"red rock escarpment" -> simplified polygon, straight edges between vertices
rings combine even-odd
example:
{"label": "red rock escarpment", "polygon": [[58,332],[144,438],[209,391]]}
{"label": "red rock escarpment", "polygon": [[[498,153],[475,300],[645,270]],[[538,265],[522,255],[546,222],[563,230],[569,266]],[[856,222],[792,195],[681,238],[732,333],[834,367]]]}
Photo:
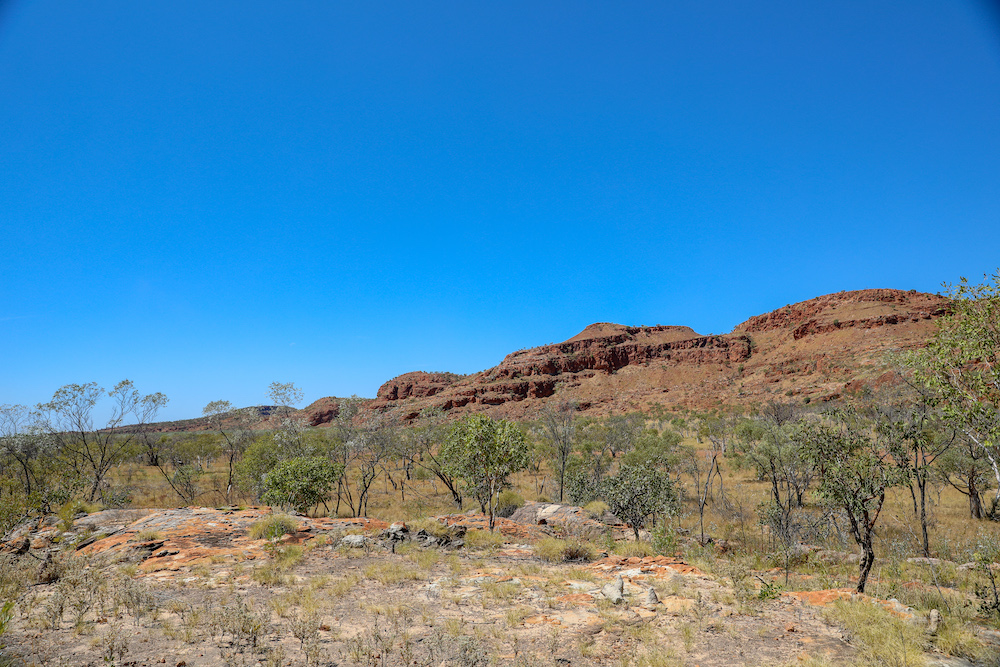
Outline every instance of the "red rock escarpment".
{"label": "red rock escarpment", "polygon": [[870,289],[822,296],[751,318],[726,335],[701,336],[686,326],[632,327],[608,323],[593,324],[565,342],[512,352],[498,366],[464,378],[428,373],[407,373],[385,384],[369,407],[376,410],[395,410],[403,420],[415,419],[423,408],[436,407],[456,416],[470,410],[510,418],[531,418],[550,401],[572,401],[584,410],[608,413],[647,409],[650,404],[703,408],[720,402],[743,403],[777,400],[834,399],[850,384],[855,386],[883,373],[881,358],[887,350],[920,347],[933,332],[933,319],[947,312],[948,300],[936,295],[892,289]]}

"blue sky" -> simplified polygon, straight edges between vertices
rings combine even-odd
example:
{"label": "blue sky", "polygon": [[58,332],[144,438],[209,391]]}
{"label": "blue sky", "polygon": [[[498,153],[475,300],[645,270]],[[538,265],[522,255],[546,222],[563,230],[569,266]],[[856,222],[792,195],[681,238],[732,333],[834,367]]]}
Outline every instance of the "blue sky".
{"label": "blue sky", "polygon": [[325,395],[374,395],[381,382],[411,369],[473,372],[496,364],[511,350],[567,339],[592,322],[689,325],[701,333],[724,332],[750,316],[839,289],[890,287],[937,291],[943,282],[994,271],[1000,263],[1000,14],[978,2],[500,2],[88,2],[12,1],[0,6],[0,403],[37,404],[66,383],[132,379],[142,392],[163,391],[172,400],[163,418],[195,417],[210,400],[263,404],[270,381],[296,382],[310,401]]}

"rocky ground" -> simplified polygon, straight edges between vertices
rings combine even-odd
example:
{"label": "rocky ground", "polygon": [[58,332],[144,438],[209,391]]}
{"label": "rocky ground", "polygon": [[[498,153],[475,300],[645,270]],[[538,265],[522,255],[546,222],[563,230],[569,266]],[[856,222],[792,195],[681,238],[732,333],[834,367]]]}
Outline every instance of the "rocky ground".
{"label": "rocky ground", "polygon": [[[824,612],[833,599],[853,597],[849,590],[761,595],[764,579],[710,576],[677,557],[640,557],[602,554],[593,562],[555,563],[541,559],[534,542],[545,537],[599,529],[621,539],[627,531],[595,522],[576,508],[532,503],[510,519],[498,521],[503,540],[483,540],[481,516],[449,515],[422,528],[369,520],[295,517],[292,532],[271,540],[251,538],[252,528],[271,514],[268,508],[192,508],[161,510],[110,510],[77,517],[70,526],[53,518],[20,526],[3,544],[3,595],[16,591],[19,598],[3,638],[5,656],[15,664],[40,665],[397,665],[716,665],[849,664],[856,651]],[[890,604],[890,611],[921,625],[925,620]],[[937,655],[937,664],[970,664]]]}

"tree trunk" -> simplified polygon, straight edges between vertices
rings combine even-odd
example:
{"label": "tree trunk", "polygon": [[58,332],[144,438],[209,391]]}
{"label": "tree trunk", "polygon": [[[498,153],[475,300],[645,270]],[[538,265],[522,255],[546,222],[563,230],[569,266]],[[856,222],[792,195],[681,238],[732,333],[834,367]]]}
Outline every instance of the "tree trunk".
{"label": "tree trunk", "polygon": [[918,478],[917,483],[919,491],[920,513],[920,519],[922,532],[923,546],[923,555],[928,558],[930,557],[928,525],[926,506],[926,486],[927,482],[926,478]]}
{"label": "tree trunk", "polygon": [[975,477],[975,470],[970,470],[968,477],[968,494],[970,505],[970,513],[973,519],[983,519],[982,502],[980,492],[976,484]]}
{"label": "tree trunk", "polygon": [[861,543],[863,551],[862,559],[859,568],[859,581],[856,589],[858,593],[864,593],[867,580],[875,560],[875,556],[872,543],[873,537],[869,529]]}

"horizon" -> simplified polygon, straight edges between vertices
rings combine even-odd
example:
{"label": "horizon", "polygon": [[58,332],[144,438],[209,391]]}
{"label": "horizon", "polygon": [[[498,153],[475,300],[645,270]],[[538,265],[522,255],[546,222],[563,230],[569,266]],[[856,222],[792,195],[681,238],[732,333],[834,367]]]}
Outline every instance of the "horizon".
{"label": "horizon", "polygon": [[261,406],[271,381],[295,382],[310,403],[324,396],[374,396],[381,383],[411,370],[478,373],[514,350],[567,340],[593,323],[687,326],[702,334],[727,332],[750,317],[826,294],[873,287],[939,293],[941,285],[996,272],[1000,229],[1000,17],[989,2],[846,3],[824,8],[785,2],[651,6],[641,3],[517,3],[496,7],[392,2],[373,7],[300,3],[97,2],[83,6],[19,0],[0,4],[0,175],[0,213],[6,241],[0,255],[0,339],[8,353],[0,383],[0,402],[35,406],[65,384],[95,382],[107,388],[128,377],[142,394],[162,392],[171,400],[156,420],[193,419],[210,400]]}

